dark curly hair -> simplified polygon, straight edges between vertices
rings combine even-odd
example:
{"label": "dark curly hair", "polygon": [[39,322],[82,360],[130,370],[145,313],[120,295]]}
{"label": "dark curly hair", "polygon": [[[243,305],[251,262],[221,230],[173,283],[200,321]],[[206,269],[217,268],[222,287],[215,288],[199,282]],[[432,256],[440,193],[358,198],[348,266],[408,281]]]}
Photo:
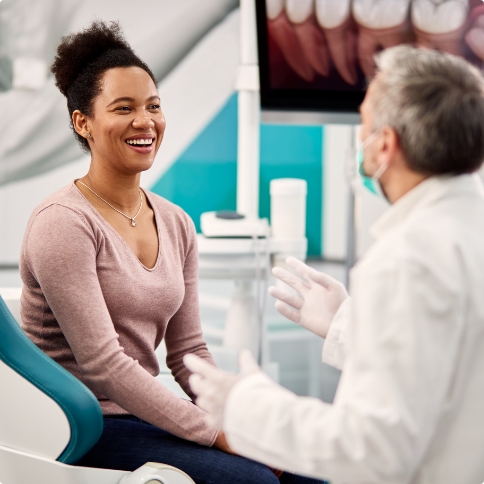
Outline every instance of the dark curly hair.
{"label": "dark curly hair", "polygon": [[93,22],[88,28],[80,32],[71,34],[62,38],[57,50],[57,54],[51,67],[51,71],[55,77],[56,86],[67,99],[67,106],[71,120],[70,126],[84,151],[91,152],[87,140],[75,131],[72,121],[72,113],[77,109],[87,116],[92,116],[93,100],[101,91],[102,87],[101,82],[102,76],[108,69],[120,67],[138,67],[146,71],[156,84],[153,73],[149,68],[134,52],[125,39],[117,22],[106,23],[98,20]]}

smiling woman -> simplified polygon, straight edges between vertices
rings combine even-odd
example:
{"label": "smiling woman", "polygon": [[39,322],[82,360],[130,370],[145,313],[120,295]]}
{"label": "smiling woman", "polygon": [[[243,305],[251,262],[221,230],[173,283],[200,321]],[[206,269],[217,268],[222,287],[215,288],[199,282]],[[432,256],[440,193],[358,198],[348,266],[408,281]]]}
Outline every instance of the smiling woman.
{"label": "smiling woman", "polygon": [[[52,69],[57,85],[66,98],[73,131],[81,145],[92,156],[88,174],[49,196],[33,213],[28,224],[22,248],[20,266],[24,286],[21,304],[23,326],[28,336],[46,353],[87,385],[97,396],[105,417],[104,431],[98,443],[79,461],[78,465],[126,470],[133,470],[148,461],[158,461],[181,468],[198,483],[278,483],[276,475],[265,466],[232,454],[223,435],[207,426],[204,412],[191,402],[177,397],[155,379],[160,371],[154,349],[164,340],[167,348],[167,363],[176,379],[187,394],[191,395],[188,383],[189,371],[183,366],[183,355],[193,352],[214,365],[202,336],[198,307],[196,234],[193,223],[181,209],[162,198],[140,188],[140,173],[151,167],[164,135],[165,122],[152,72],[124,40],[118,25],[95,22],[86,30],[62,39]],[[312,482],[287,475],[282,482]]]}

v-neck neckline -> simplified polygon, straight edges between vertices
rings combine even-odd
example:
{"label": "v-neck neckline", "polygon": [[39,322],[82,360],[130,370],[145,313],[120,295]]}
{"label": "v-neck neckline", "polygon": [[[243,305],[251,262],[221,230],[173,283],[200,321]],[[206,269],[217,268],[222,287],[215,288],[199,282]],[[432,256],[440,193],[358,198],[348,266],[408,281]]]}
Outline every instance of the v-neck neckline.
{"label": "v-neck neckline", "polygon": [[141,266],[146,270],[150,272],[154,271],[157,267],[161,258],[161,247],[160,224],[160,220],[148,193],[144,189],[140,187],[144,194],[152,209],[154,214],[157,234],[158,240],[158,251],[156,260],[154,266],[151,268],[149,268],[142,263],[135,253],[131,247],[118,231],[110,224],[80,190],[76,183],[80,179],[76,179],[72,182],[74,187],[88,205],[103,222],[106,226],[107,225],[129,250]]}

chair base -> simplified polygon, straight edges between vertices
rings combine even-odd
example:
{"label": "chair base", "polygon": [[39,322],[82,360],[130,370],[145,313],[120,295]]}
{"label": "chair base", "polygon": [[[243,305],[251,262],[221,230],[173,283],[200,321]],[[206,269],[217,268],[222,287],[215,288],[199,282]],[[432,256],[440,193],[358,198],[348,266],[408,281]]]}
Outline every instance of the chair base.
{"label": "chair base", "polygon": [[149,463],[133,472],[72,466],[5,447],[0,445],[0,484],[140,484],[148,482],[167,484],[194,484],[193,480],[180,470],[167,465],[155,463]]}

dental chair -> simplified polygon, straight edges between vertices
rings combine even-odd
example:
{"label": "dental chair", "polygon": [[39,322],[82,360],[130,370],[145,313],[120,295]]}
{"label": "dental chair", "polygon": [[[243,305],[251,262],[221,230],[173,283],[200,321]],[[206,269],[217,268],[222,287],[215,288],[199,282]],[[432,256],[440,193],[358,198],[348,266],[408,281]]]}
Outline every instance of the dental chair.
{"label": "dental chair", "polygon": [[159,463],[148,463],[133,472],[79,467],[73,465],[99,440],[103,427],[103,419],[99,403],[89,389],[40,350],[23,332],[0,296],[0,484],[194,484],[193,480],[179,469]]}

